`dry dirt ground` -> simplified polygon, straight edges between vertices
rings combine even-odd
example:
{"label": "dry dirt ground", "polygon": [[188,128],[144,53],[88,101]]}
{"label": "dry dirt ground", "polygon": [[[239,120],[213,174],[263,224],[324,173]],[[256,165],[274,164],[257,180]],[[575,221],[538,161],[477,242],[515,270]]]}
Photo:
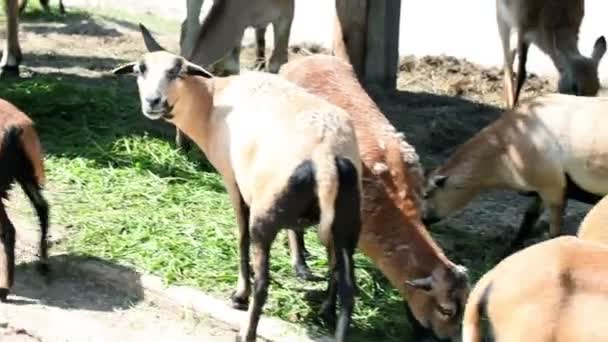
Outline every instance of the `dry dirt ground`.
{"label": "dry dirt ground", "polygon": [[[85,281],[74,275],[60,273],[52,284],[45,284],[38,278],[30,264],[33,249],[23,248],[24,243],[19,242],[22,250],[15,291],[18,296],[12,303],[0,306],[0,341],[99,341],[172,340],[187,341],[191,339],[220,341],[234,337],[233,333],[216,322],[181,315],[137,298],[125,297],[106,287]],[[401,61],[397,91],[372,91],[385,113],[417,149],[426,168],[430,168],[442,161],[460,143],[464,141],[497,116],[501,104],[502,86],[502,73],[496,69],[482,69],[465,61],[443,56],[417,59],[405,58]],[[135,25],[110,18],[103,20],[72,16],[62,22],[27,22],[22,25],[21,38],[24,55],[23,77],[35,77],[36,73],[76,74],[82,82],[108,82],[97,78],[122,62],[136,58],[143,52],[143,44]],[[486,195],[472,203],[458,215],[432,229],[452,258],[467,265],[494,262],[492,255],[500,253],[500,249],[518,224],[525,205],[530,200],[508,193],[496,192]],[[555,84],[531,75],[524,90],[524,96],[555,89]],[[571,230],[577,224],[588,207],[573,203],[568,208],[566,224]],[[177,51],[177,35],[156,32],[160,42],[173,51]],[[292,48],[291,58],[319,50],[310,47]],[[252,66],[253,48],[243,49],[244,67]],[[463,241],[479,241],[479,248],[463,250]],[[54,228],[55,240],[62,238],[58,228]],[[22,233],[20,240],[34,241]],[[70,322],[68,332],[60,322]]]}

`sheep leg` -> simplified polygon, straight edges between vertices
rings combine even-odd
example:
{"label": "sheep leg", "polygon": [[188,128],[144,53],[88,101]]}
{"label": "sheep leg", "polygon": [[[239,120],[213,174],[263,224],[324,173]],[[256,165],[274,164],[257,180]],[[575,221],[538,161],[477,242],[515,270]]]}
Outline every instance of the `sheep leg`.
{"label": "sheep leg", "polygon": [[7,28],[6,39],[2,57],[0,61],[0,67],[3,73],[18,74],[19,66],[22,59],[22,55],[18,38],[18,19],[19,13],[18,4],[18,0],[4,0]]}
{"label": "sheep leg", "polygon": [[258,28],[255,29],[256,45],[256,60],[255,64],[257,70],[264,70],[266,66],[266,61],[265,52],[266,46],[265,42],[266,26]]}
{"label": "sheep leg", "polygon": [[518,40],[517,52],[518,54],[518,67],[516,87],[514,96],[513,100],[515,105],[517,102],[522,88],[527,76],[526,68],[527,56],[528,52],[529,44],[525,42],[524,37],[520,36]]}
{"label": "sheep leg", "polygon": [[22,14],[27,6],[28,0],[21,0],[19,6],[19,13]]}
{"label": "sheep leg", "polygon": [[512,50],[510,46],[510,35],[511,33],[510,24],[501,19],[499,15],[497,15],[498,30],[499,32],[503,49],[504,59],[503,71],[504,73],[504,94],[507,107],[511,109],[514,105],[513,72],[513,63],[515,55],[515,50]]}
{"label": "sheep leg", "polygon": [[250,278],[249,251],[250,242],[249,227],[249,221],[250,211],[248,206],[244,201],[235,183],[233,186],[227,186],[231,201],[235,210],[239,232],[239,255],[240,259],[239,266],[239,271],[236,290],[232,293],[230,298],[232,307],[241,310],[246,310],[248,305],[248,301],[251,289]]}
{"label": "sheep leg", "polygon": [[328,280],[327,296],[320,308],[319,315],[326,325],[327,325],[333,329],[336,325],[336,311],[337,301],[338,281],[337,259],[334,246],[328,246],[327,249],[330,272]]}
{"label": "sheep leg", "polygon": [[517,232],[516,236],[511,245],[504,256],[504,258],[516,250],[522,247],[525,239],[529,237],[540,216],[542,213],[542,207],[543,201],[539,195],[535,195],[534,199],[524,214],[524,218]]}
{"label": "sheep leg", "polygon": [[550,223],[549,232],[550,238],[554,238],[562,235],[561,228],[563,221],[563,217],[566,204],[566,200],[560,203],[550,204],[548,206],[550,214]]}
{"label": "sheep leg", "polygon": [[287,62],[288,58],[288,46],[291,27],[293,19],[294,7],[293,2],[290,3],[289,8],[285,14],[280,16],[273,22],[274,38],[274,48],[269,61],[268,71],[272,73],[278,73],[281,66]]}
{"label": "sheep leg", "polygon": [[61,14],[65,14],[66,12],[64,5],[62,0],[60,0],[59,3],[59,9]]}
{"label": "sheep leg", "polygon": [[40,3],[43,8],[46,12],[49,12],[50,11],[49,0],[40,0]]}
{"label": "sheep leg", "polygon": [[262,221],[252,225],[251,234],[253,257],[254,284],[253,295],[253,299],[248,312],[248,320],[241,330],[239,338],[243,341],[249,342],[256,340],[256,336],[257,328],[264,304],[267,298],[269,281],[269,266],[270,250],[271,244],[277,233],[277,229]]}
{"label": "sheep leg", "polygon": [[9,291],[13,284],[14,278],[14,272],[15,266],[14,261],[15,229],[8,217],[3,204],[0,199],[0,302],[6,302]]}
{"label": "sheep leg", "polygon": [[48,243],[47,239],[49,223],[49,207],[47,202],[41,194],[39,185],[34,180],[28,180],[24,181],[20,181],[22,187],[29,199],[33,204],[39,219],[41,234],[39,244],[39,251],[40,263],[38,267],[38,272],[47,277],[49,271],[48,258]]}
{"label": "sheep leg", "polygon": [[305,260],[307,252],[305,248],[304,239],[304,234],[302,231],[288,230],[288,239],[290,251],[291,256],[292,266],[297,277],[304,280],[312,281],[318,279],[312,273],[309,268]]}

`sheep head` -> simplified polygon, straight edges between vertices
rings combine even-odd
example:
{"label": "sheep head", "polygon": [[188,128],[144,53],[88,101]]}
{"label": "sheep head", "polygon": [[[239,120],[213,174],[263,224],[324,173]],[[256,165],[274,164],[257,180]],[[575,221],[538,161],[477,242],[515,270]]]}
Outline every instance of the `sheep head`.
{"label": "sheep head", "polygon": [[140,23],[140,27],[144,40],[145,44],[149,52],[144,55],[141,60],[132,62],[120,66],[111,71],[116,75],[119,75],[131,73],[136,75],[140,98],[142,111],[145,116],[153,120],[162,119],[171,119],[173,104],[171,95],[176,83],[180,80],[188,76],[201,76],[207,78],[211,78],[212,74],[203,68],[188,61],[182,57],[171,53],[162,48],[145,27]]}

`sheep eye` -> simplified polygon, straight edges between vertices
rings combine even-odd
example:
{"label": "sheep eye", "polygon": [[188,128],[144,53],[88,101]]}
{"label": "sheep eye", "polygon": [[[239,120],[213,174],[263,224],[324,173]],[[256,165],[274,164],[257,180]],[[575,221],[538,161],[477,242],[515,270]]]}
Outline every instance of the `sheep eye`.
{"label": "sheep eye", "polygon": [[146,65],[144,63],[140,63],[138,67],[138,73],[141,75],[145,74],[145,73],[147,69]]}

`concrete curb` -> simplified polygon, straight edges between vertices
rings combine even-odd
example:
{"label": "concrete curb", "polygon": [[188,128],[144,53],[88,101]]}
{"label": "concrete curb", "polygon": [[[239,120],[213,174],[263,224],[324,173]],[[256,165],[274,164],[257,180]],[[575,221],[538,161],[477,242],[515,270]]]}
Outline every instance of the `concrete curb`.
{"label": "concrete curb", "polygon": [[[206,294],[194,288],[185,286],[164,286],[162,281],[159,277],[142,274],[129,270],[111,266],[93,259],[77,258],[67,254],[59,254],[52,257],[55,269],[64,272],[76,274],[94,282],[111,287],[128,295],[142,297],[149,300],[158,301],[186,310],[190,310],[198,314],[205,315],[228,325],[237,331],[246,318],[246,312],[234,309],[228,306],[225,301]],[[279,342],[290,342],[294,341],[309,342],[325,342],[334,341],[330,337],[307,330],[300,326],[277,319],[268,317],[263,315],[258,326],[258,337],[268,341]]]}

